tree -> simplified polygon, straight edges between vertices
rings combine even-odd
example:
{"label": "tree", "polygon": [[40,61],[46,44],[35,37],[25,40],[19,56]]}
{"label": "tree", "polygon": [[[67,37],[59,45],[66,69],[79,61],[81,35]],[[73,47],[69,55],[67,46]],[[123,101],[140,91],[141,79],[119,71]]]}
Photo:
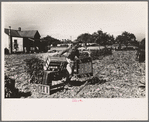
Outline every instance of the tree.
{"label": "tree", "polygon": [[124,35],[124,40],[125,38],[124,43],[126,45],[126,49],[130,43],[131,45],[135,40],[136,42],[136,38],[134,34],[124,31],[122,34],[123,37]]}
{"label": "tree", "polygon": [[108,33],[101,31],[103,30],[98,30],[98,31],[93,33],[92,35],[93,37],[93,41],[98,44],[101,45],[105,46],[106,48],[106,45],[110,45],[113,44],[114,40],[113,34],[112,37],[110,34],[106,34]]}
{"label": "tree", "polygon": [[113,35],[109,35],[109,38],[108,45],[111,45],[115,43],[115,40]]}
{"label": "tree", "polygon": [[137,44],[136,38],[134,34],[124,31],[122,34],[117,36],[116,38],[116,42],[120,44],[119,45],[121,48],[121,44],[125,44],[127,50],[128,45],[132,44],[130,45]]}
{"label": "tree", "polygon": [[92,42],[93,38],[92,40],[92,35],[88,33],[83,33],[85,34],[81,34],[81,35],[77,37],[77,41],[84,43],[86,48],[87,48],[87,43],[88,43]]}
{"label": "tree", "polygon": [[47,45],[55,44],[56,45],[61,43],[60,40],[54,38],[48,35],[47,36],[43,38],[41,38],[49,44]]}
{"label": "tree", "polygon": [[93,43],[97,43],[98,37],[98,33],[96,32],[95,31],[92,35],[93,42],[92,40]]}
{"label": "tree", "polygon": [[57,44],[61,43],[60,40],[54,38],[48,35],[47,36],[40,39],[36,45],[38,45],[39,49],[39,51],[43,52],[41,51],[45,52],[50,49],[50,45],[53,44],[51,45],[57,46]]}
{"label": "tree", "polygon": [[61,41],[62,44],[66,44],[71,43],[73,42],[69,39],[65,39]]}
{"label": "tree", "polygon": [[121,46],[125,41],[126,40],[124,36],[120,35],[119,34],[116,38],[117,45],[118,43],[119,45],[118,49],[121,49]]}

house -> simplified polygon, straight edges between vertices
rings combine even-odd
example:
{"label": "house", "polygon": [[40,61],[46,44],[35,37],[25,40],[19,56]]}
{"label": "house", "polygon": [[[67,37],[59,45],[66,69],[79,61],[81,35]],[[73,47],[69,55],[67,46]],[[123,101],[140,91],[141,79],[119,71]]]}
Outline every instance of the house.
{"label": "house", "polygon": [[7,36],[8,36],[8,40],[4,40],[7,41],[8,41],[9,45],[9,47],[8,48],[10,53],[19,52],[30,52],[35,50],[37,46],[38,47],[40,44],[40,35],[38,31],[36,30],[34,30],[22,31],[20,27],[19,26],[18,30],[15,30],[11,29],[10,25],[8,30],[6,27],[4,30],[4,31]]}

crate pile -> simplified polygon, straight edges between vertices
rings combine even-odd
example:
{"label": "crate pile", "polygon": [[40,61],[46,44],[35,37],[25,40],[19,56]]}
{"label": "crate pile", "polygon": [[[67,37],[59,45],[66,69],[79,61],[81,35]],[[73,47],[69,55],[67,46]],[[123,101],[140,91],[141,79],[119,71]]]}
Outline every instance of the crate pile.
{"label": "crate pile", "polygon": [[90,79],[93,75],[93,74],[92,59],[89,57],[84,58],[86,57],[82,58],[78,59],[80,60],[76,60],[76,65],[75,70],[76,68],[76,74],[77,80],[82,81]]}
{"label": "crate pile", "polygon": [[[44,65],[44,71],[42,83],[40,84],[38,88],[40,93],[43,93],[50,94],[50,91],[53,90],[60,88],[64,87],[63,86],[63,83],[58,81],[58,80],[62,80],[65,76],[66,74],[65,70],[66,72],[66,68],[67,62],[65,58],[66,57],[59,57],[53,56],[55,57],[50,56],[52,57],[49,56],[46,61]],[[57,84],[54,83],[53,85],[54,80],[55,81],[57,81]]]}

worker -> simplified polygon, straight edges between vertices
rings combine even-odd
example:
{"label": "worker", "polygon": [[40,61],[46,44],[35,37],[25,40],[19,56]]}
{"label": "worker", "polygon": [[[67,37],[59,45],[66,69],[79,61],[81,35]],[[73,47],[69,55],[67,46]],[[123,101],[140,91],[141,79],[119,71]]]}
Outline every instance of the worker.
{"label": "worker", "polygon": [[79,57],[79,53],[78,46],[79,48],[79,43],[75,41],[74,43],[73,41],[73,45],[70,45],[66,50],[62,51],[59,55],[60,56],[67,52],[66,60],[68,64],[67,65],[66,70],[67,68],[67,73],[66,82],[64,83],[68,84],[69,87],[70,85],[70,81],[73,75],[74,69],[74,63],[75,59],[78,59]]}

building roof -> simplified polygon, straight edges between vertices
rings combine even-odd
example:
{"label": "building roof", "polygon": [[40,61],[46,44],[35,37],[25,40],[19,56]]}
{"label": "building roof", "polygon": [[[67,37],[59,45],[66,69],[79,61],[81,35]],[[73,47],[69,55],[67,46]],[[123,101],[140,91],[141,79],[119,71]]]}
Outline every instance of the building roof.
{"label": "building roof", "polygon": [[[12,37],[21,37],[34,38],[36,34],[39,34],[39,37],[40,35],[38,31],[36,30],[23,31],[15,30],[11,29],[10,34]],[[9,29],[6,29],[5,27],[4,31],[8,36],[9,34]]]}
{"label": "building roof", "polygon": [[[11,36],[16,37],[20,37],[20,35],[17,30],[11,30],[10,33]],[[4,31],[8,36],[9,34],[9,29],[4,29]]]}

